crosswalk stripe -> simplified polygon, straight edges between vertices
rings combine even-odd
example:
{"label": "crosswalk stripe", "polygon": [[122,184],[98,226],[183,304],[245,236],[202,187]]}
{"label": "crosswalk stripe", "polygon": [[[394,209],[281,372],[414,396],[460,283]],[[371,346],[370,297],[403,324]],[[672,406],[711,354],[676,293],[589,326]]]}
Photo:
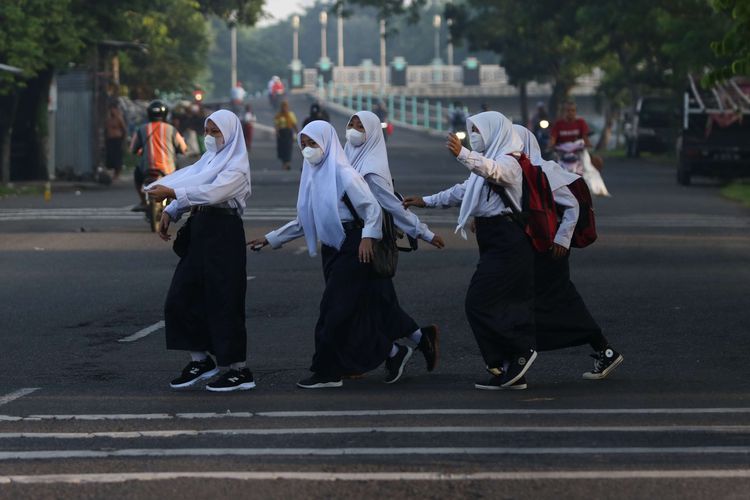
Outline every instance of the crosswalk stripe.
{"label": "crosswalk stripe", "polygon": [[713,455],[750,454],[750,446],[677,446],[673,447],[526,447],[522,448],[510,447],[404,447],[318,448],[154,448],[132,449],[8,451],[0,452],[0,461],[19,460],[132,457],[235,456],[377,456],[386,455],[393,456],[416,455],[522,455],[532,456],[541,455]]}
{"label": "crosswalk stripe", "polygon": [[738,434],[750,433],[750,425],[678,425],[646,426],[642,425],[626,426],[598,426],[582,425],[580,426],[411,426],[403,427],[354,427],[256,428],[155,430],[80,432],[0,432],[0,439],[6,440],[15,439],[58,439],[63,440],[165,438],[209,436],[268,436],[301,435],[361,434],[510,434],[524,433],[559,434],[637,433],[651,434],[656,433],[695,433]]}

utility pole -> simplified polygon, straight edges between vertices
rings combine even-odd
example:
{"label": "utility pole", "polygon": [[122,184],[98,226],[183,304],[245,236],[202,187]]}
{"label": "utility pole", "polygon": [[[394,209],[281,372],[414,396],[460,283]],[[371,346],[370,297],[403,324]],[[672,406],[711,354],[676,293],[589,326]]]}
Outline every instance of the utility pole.
{"label": "utility pole", "polygon": [[337,62],[339,67],[344,67],[344,46],[343,35],[343,18],[342,11],[340,8],[337,14]]}
{"label": "utility pole", "polygon": [[386,61],[386,23],[385,19],[380,19],[380,60],[381,84],[380,86],[381,90],[381,94],[384,94],[387,82]]}

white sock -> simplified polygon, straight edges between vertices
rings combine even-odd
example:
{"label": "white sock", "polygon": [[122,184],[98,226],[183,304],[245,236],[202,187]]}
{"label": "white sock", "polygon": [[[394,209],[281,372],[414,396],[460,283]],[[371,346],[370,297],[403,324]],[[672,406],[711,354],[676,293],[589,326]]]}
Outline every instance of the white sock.
{"label": "white sock", "polygon": [[394,343],[388,356],[389,358],[393,358],[394,357],[398,354],[399,350],[398,345]]}
{"label": "white sock", "polygon": [[231,369],[236,370],[240,370],[246,368],[247,364],[243,360],[243,362],[232,363],[230,366]]}
{"label": "white sock", "polygon": [[206,360],[208,357],[208,353],[204,351],[190,351],[191,360],[194,362],[200,362]]}
{"label": "white sock", "polygon": [[422,335],[423,335],[421,329],[417,329],[416,331],[409,335],[409,339],[417,344],[421,341]]}

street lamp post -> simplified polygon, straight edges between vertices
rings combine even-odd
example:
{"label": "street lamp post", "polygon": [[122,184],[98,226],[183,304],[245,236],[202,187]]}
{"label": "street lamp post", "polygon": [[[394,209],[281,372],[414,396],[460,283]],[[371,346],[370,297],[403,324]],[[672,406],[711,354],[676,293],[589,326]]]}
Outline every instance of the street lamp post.
{"label": "street lamp post", "polygon": [[447,38],[448,36],[447,53],[447,62],[448,66],[453,66],[454,62],[453,47],[453,38],[450,30],[453,24],[453,19],[449,18],[445,21],[448,28]]}
{"label": "street lamp post", "polygon": [[440,59],[440,29],[442,20],[440,15],[436,14],[433,19],[433,26],[435,29],[435,61],[437,64]]}
{"label": "street lamp post", "polygon": [[343,30],[343,15],[340,9],[337,14],[337,60],[339,68],[344,66],[344,53]]}
{"label": "street lamp post", "polygon": [[385,19],[381,19],[380,23],[380,82],[381,94],[384,94],[386,85],[386,24]]}
{"label": "street lamp post", "polygon": [[231,49],[231,84],[230,89],[232,89],[236,86],[237,80],[237,11],[233,10],[230,14],[228,20],[230,27]]}
{"label": "street lamp post", "polygon": [[294,61],[299,60],[299,37],[300,17],[296,14],[292,19],[292,26],[294,31],[293,36],[293,56],[292,60]]}
{"label": "street lamp post", "polygon": [[327,21],[328,19],[327,12],[323,11],[320,14],[319,19],[321,26],[321,59],[327,58],[327,40],[326,36],[327,28]]}

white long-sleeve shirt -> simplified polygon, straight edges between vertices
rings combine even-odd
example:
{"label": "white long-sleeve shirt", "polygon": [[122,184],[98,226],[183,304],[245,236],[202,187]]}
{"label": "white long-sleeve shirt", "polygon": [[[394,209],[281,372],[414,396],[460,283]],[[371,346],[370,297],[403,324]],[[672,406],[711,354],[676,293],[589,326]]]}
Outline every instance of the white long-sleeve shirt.
{"label": "white long-sleeve shirt", "polygon": [[246,206],[246,200],[250,192],[250,187],[246,176],[242,172],[229,170],[220,173],[214,181],[209,184],[177,188],[174,189],[176,197],[165,209],[172,220],[176,221],[193,206],[208,205],[236,209],[239,215],[243,213]]}
{"label": "white long-sleeve shirt", "polygon": [[411,237],[417,239],[421,238],[426,241],[431,242],[434,237],[434,233],[430,230],[426,224],[421,222],[417,215],[403,207],[402,203],[389,187],[387,182],[380,176],[376,174],[366,174],[365,179],[369,187],[376,199],[383,209],[390,213],[393,218],[395,225]]}
{"label": "white long-sleeve shirt", "polygon": [[[352,182],[346,189],[346,193],[359,217],[364,220],[364,227],[362,231],[362,238],[382,239],[382,209],[366,183],[359,176],[359,181]],[[283,244],[303,236],[304,230],[297,217],[283,226],[265,235],[270,245],[275,249],[280,248]],[[353,215],[344,202],[339,199],[338,204],[338,211],[341,222],[349,222],[355,220]]]}
{"label": "white long-sleeve shirt", "polygon": [[[489,182],[503,186],[511,199],[520,211],[522,188],[522,171],[520,165],[515,161],[499,162],[483,156],[479,153],[462,148],[457,159],[473,173],[482,177],[488,181],[483,188],[483,192],[478,205],[470,216],[487,217],[511,214],[513,209],[507,207],[500,196],[490,190]],[[468,180],[448,189],[423,198],[426,206],[447,208],[461,205],[467,186]]]}
{"label": "white long-sleeve shirt", "polygon": [[566,248],[570,248],[570,243],[578,220],[579,212],[579,206],[578,201],[567,186],[562,186],[552,193],[555,203],[565,208],[557,232],[555,236],[554,243],[558,244]]}

